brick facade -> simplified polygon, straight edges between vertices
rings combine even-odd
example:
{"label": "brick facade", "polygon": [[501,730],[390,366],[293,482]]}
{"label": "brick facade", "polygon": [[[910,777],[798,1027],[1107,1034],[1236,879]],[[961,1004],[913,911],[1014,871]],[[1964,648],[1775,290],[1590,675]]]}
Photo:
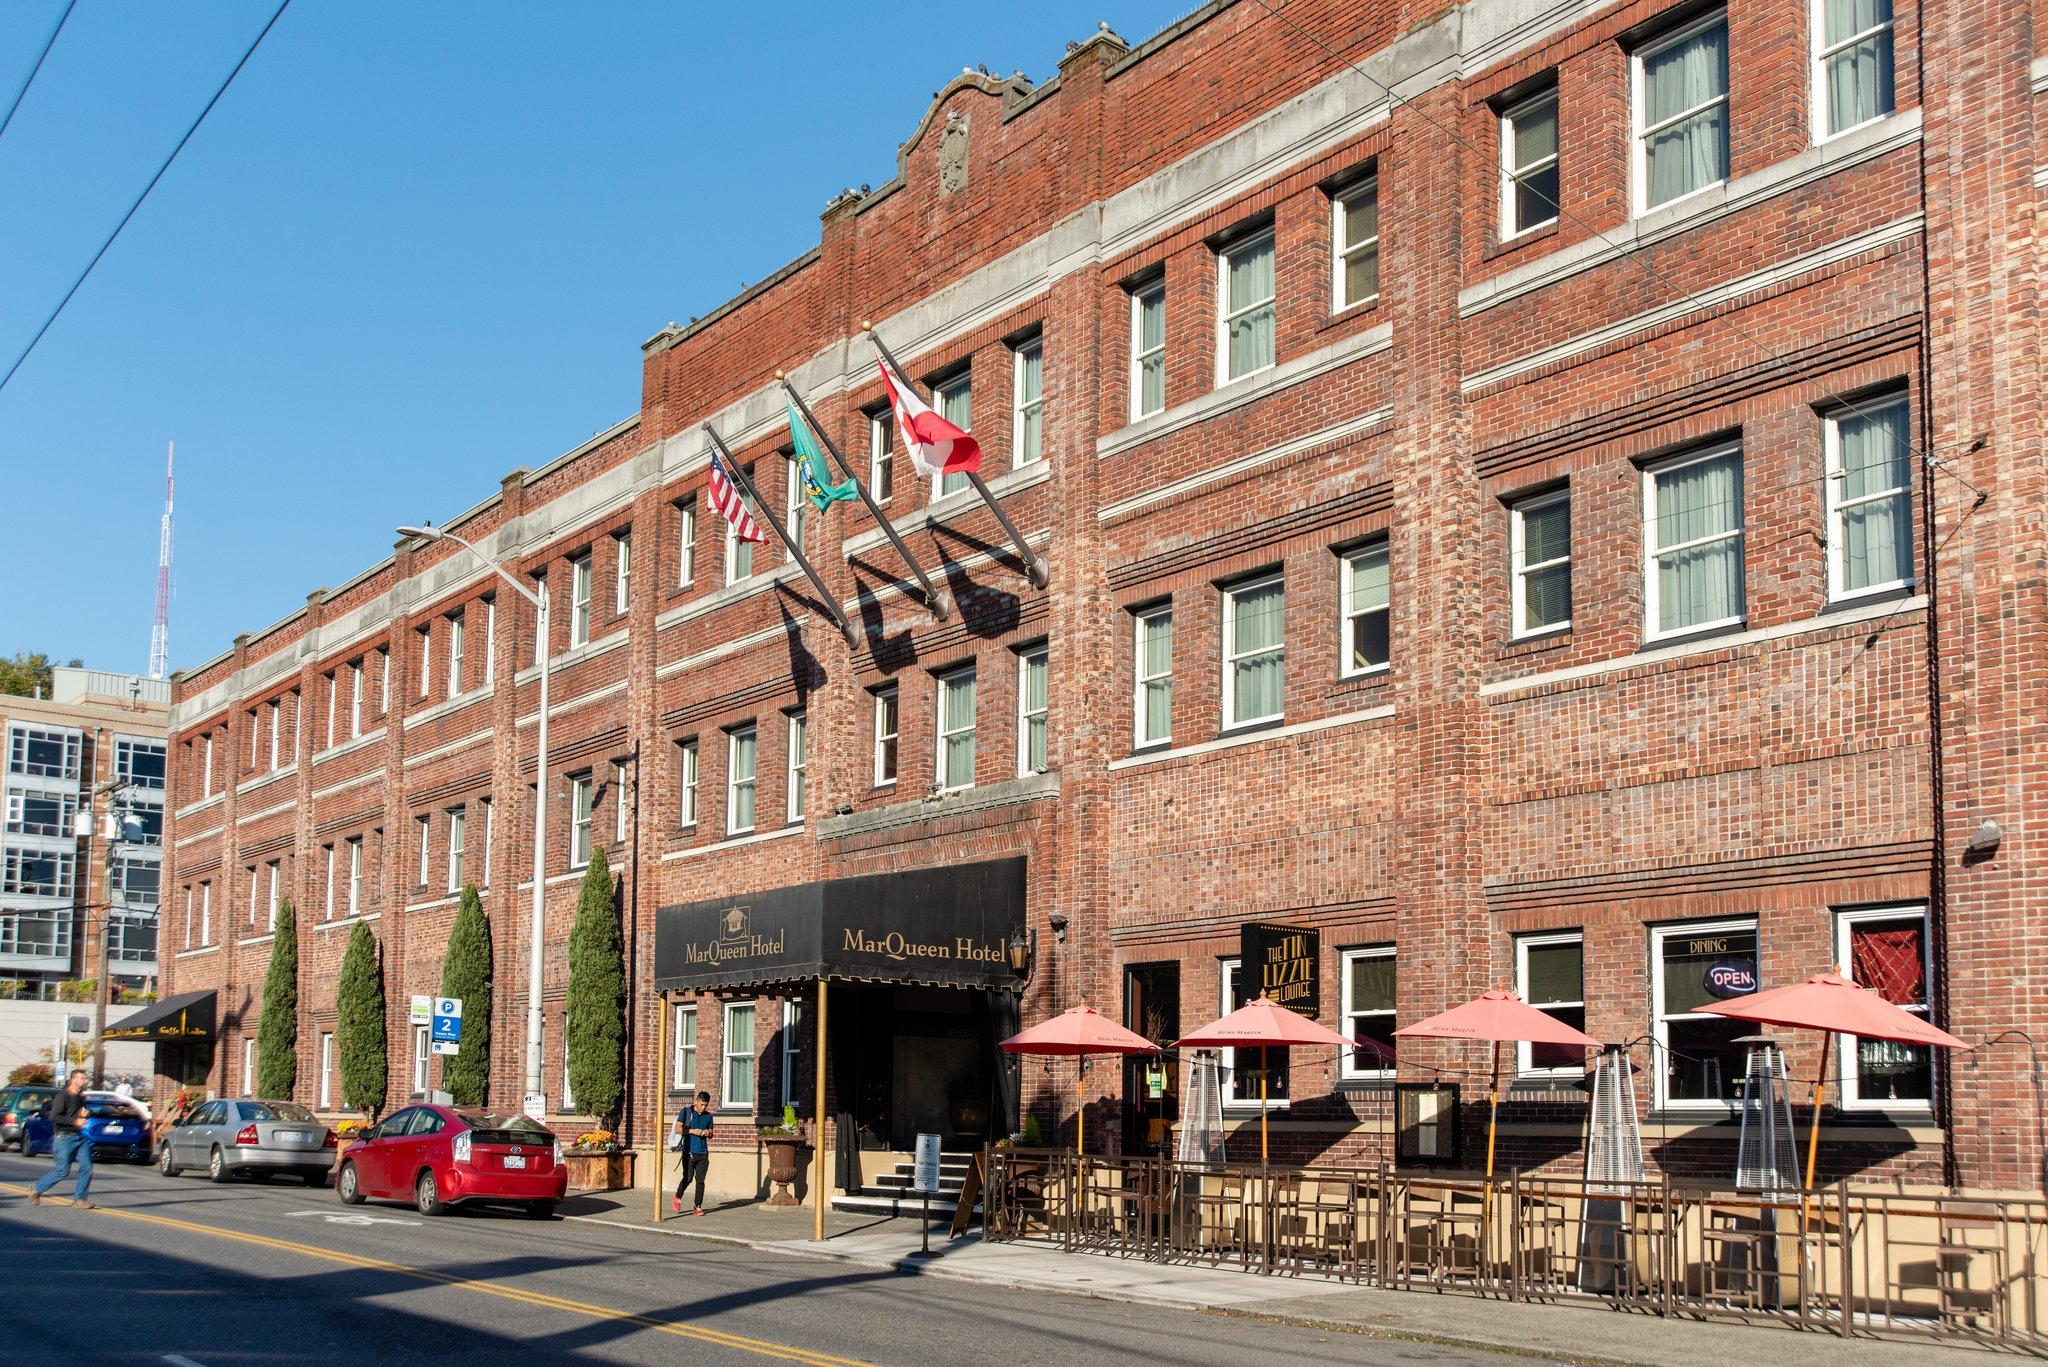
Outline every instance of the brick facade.
{"label": "brick facade", "polygon": [[[1727,8],[1726,177],[1640,214],[1631,119],[1638,58],[1702,9],[1655,0],[1303,1],[1209,5],[1135,50],[1107,31],[1073,48],[1044,85],[965,74],[943,89],[885,186],[830,203],[816,249],[706,317],[648,339],[639,412],[448,524],[553,593],[545,1077],[556,1108],[569,916],[569,775],[593,775],[595,833],[621,877],[634,985],[631,1140],[653,1133],[651,966],[655,907],[829,878],[1022,854],[1039,956],[1021,1005],[1027,1023],[1082,1000],[1121,1012],[1128,965],[1177,963],[1183,1030],[1212,1018],[1240,922],[1256,916],[1320,929],[1325,1022],[1339,1025],[1346,948],[1393,945],[1403,1024],[1516,977],[1518,936],[1581,931],[1586,1029],[1631,1051],[1654,1166],[1725,1177],[1733,1160],[1727,1113],[1658,1103],[1670,1056],[1654,1045],[1655,928],[1752,920],[1764,985],[1823,970],[1843,955],[1844,911],[1928,908],[1936,1017],[1972,1041],[2041,1028],[2042,872],[2027,791],[2047,724],[2035,221],[2036,81],[2029,9],[1962,0],[1895,6],[1890,110],[1839,135],[1819,135],[1807,5]],[[497,951],[495,1099],[520,1092],[536,687],[534,614],[457,546],[402,541],[389,559],[176,681],[167,987],[223,989],[216,1087],[253,1024],[268,947],[248,917],[248,870],[284,859],[307,943],[301,1094],[313,1101],[347,910],[326,911],[327,848],[363,841],[362,910],[385,945],[394,1099],[410,1089],[405,995],[435,989],[449,920],[449,811],[465,812],[465,878],[483,872]],[[935,621],[858,504],[806,518],[806,549],[859,630],[850,650],[777,545],[729,585],[699,424],[712,421],[781,511],[782,399],[771,378],[785,370],[863,476],[880,385],[860,326],[870,319],[919,381],[969,374],[984,473],[1052,574],[1040,591],[972,495],[931,500],[898,451],[890,515],[961,612]],[[1931,1104],[1836,1110],[1822,1150],[1828,1172],[2005,1186],[2036,1180],[2044,1155],[2028,1045],[2008,1038],[1939,1069]],[[1721,443],[1740,454],[1739,593],[1732,621],[1659,636],[1646,623],[1646,467]],[[1895,592],[1850,597],[1829,576],[1848,538],[1826,495],[1827,424],[1903,398],[1910,442],[1910,571]],[[1296,1061],[1276,1157],[1373,1157],[1389,1143],[1386,1080],[1345,1080],[1320,1055]],[[1271,572],[1284,583],[1285,682],[1277,721],[1233,728],[1224,716],[1224,589]],[[1559,93],[1559,221],[1502,240],[1500,111],[1551,85]],[[1516,636],[1511,505],[1553,488],[1569,497],[1570,625]],[[1272,233],[1273,366],[1223,380],[1219,251]],[[1529,1077],[1503,1107],[1505,1165],[1576,1164],[1585,1093],[1573,1078]],[[1344,554],[1384,537],[1391,580],[1386,668],[1343,668]],[[1171,740],[1135,747],[1133,609],[1171,604]],[[936,676],[971,663],[978,677],[975,786],[936,793]],[[1333,203],[1376,180],[1379,292],[1342,308],[1333,293]],[[1165,282],[1163,409],[1132,421],[1131,291]],[[1044,642],[1050,658],[1046,772],[1017,763],[1017,650]],[[1021,464],[1012,443],[1016,345],[1043,344],[1044,460]],[[758,737],[755,827],[727,833],[728,734],[751,721]],[[1481,1099],[1487,1062],[1476,1049],[1402,1044],[1400,1079],[1452,1078]],[[245,766],[248,715],[282,697],[299,739],[276,771]],[[1026,1109],[1071,1134],[1074,1069],[1024,1069]],[[900,776],[874,784],[873,690],[899,696]],[[1120,1142],[1121,1071],[1089,1068],[1090,1135]],[[806,807],[785,827],[788,715],[807,720]],[[216,943],[182,948],[184,890],[211,882]],[[717,1093],[722,1017],[700,1011],[697,1080]],[[779,1040],[762,1003],[760,1109],[775,1110]],[[589,639],[573,638],[574,558],[590,556]],[[696,740],[698,820],[684,825],[683,743]],[[465,633],[460,691],[449,695],[450,620]],[[1789,1037],[1793,1073],[1812,1076],[1817,1042]],[[1986,818],[2004,830],[1990,853],[1963,850]],[[632,556],[623,612],[614,596],[623,537]]]}

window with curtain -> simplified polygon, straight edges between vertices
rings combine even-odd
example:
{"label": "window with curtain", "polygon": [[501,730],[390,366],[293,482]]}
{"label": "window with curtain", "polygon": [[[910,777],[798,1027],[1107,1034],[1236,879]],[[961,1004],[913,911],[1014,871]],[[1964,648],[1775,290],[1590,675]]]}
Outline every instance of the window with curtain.
{"label": "window with curtain", "polygon": [[728,732],[728,775],[727,816],[728,834],[737,835],[752,831],[756,823],[757,767],[757,731],[751,723]]}
{"label": "window with curtain", "polygon": [[[1578,931],[1522,937],[1516,941],[1517,991],[1529,1005],[1573,1028],[1584,1030],[1583,935]],[[1517,1043],[1517,1071],[1521,1074],[1581,1075],[1585,1068],[1585,1051],[1581,1048],[1525,1042]]]}
{"label": "window with curtain", "polygon": [[889,503],[893,490],[893,429],[891,411],[885,408],[868,415],[870,442],[868,492],[877,504]]}
{"label": "window with curtain", "polygon": [[1160,279],[1131,293],[1131,373],[1130,377],[1131,417],[1134,421],[1161,411],[1164,406],[1165,316],[1166,294],[1164,281]]}
{"label": "window with curtain", "polygon": [[675,1014],[671,1088],[676,1091],[692,1091],[696,1088],[697,1066],[698,1014],[695,1006],[678,1008]]}
{"label": "window with curtain", "polygon": [[1223,719],[1225,728],[1281,718],[1284,710],[1284,587],[1282,577],[1275,575],[1226,588],[1223,597]]}
{"label": "window with curtain", "polygon": [[1231,381],[1270,367],[1275,361],[1276,298],[1275,291],[1275,246],[1273,232],[1265,231],[1219,253],[1220,309],[1219,383]]}
{"label": "window with curtain", "polygon": [[1376,177],[1337,194],[1332,201],[1333,308],[1340,311],[1379,297],[1380,236]]}
{"label": "window with curtain", "polygon": [[1390,592],[1388,546],[1384,537],[1343,557],[1343,631],[1341,676],[1354,676],[1385,669],[1390,661]]}
{"label": "window with curtain", "polygon": [[1647,634],[1651,639],[1742,622],[1745,617],[1741,459],[1739,447],[1726,446],[1688,454],[1647,468],[1644,472]]}
{"label": "window with curtain", "polygon": [[571,804],[569,839],[569,865],[573,870],[588,865],[592,844],[592,830],[594,807],[594,778],[587,772],[571,778]]}
{"label": "window with curtain", "polygon": [[[724,555],[726,584],[734,584],[752,576],[754,571],[756,543],[738,537],[736,524],[730,519],[721,519],[724,524]],[[753,466],[740,467],[746,480],[751,483],[754,473]],[[735,491],[739,487],[735,480]]]}
{"label": "window with curtain", "polygon": [[1510,237],[1556,221],[1559,213],[1559,95],[1554,86],[1504,109],[1499,120],[1502,167],[1502,237]]}
{"label": "window with curtain", "polygon": [[1020,777],[1043,771],[1048,765],[1048,650],[1044,644],[1020,650],[1017,656],[1017,766]]}
{"label": "window with curtain", "polygon": [[1903,395],[1864,402],[1825,419],[1827,528],[1830,597],[1839,600],[1911,585],[1911,438],[1908,403]]}
{"label": "window with curtain", "polygon": [[699,818],[699,799],[700,757],[697,737],[690,737],[679,742],[678,751],[680,799],[679,806],[679,825],[683,827],[695,826]]}
{"label": "window with curtain", "polygon": [[727,1108],[752,1108],[756,1094],[755,1018],[757,1008],[751,1003],[730,1003],[726,1005],[724,1037],[724,1066],[721,1105]]}
{"label": "window with curtain", "polygon": [[677,587],[689,586],[694,579],[697,520],[695,498],[691,497],[677,502],[678,567]]}
{"label": "window with curtain", "polygon": [[463,690],[463,671],[465,647],[465,622],[463,614],[455,613],[446,618],[444,629],[447,637],[447,697],[459,697]]}
{"label": "window with curtain", "polygon": [[1815,83],[1816,133],[1819,138],[1831,137],[1892,113],[1895,107],[1894,76],[1894,17],[1892,0],[1815,0]]}
{"label": "window with curtain", "polygon": [[806,805],[807,762],[807,715],[802,709],[787,714],[786,781],[786,822],[791,823],[803,822]]}
{"label": "window with curtain", "polygon": [[1518,637],[1569,627],[1571,619],[1570,514],[1568,489],[1560,489],[1520,500],[1511,506],[1512,608],[1513,634]]}
{"label": "window with curtain", "polygon": [[896,783],[898,774],[899,710],[899,693],[895,686],[877,689],[873,694],[873,782],[876,787]]}
{"label": "window with curtain", "polygon": [[938,677],[938,744],[937,769],[942,790],[952,790],[972,787],[975,777],[976,743],[975,729],[976,671],[971,665]]}
{"label": "window with curtain", "polygon": [[1381,1078],[1394,1076],[1396,1063],[1395,1014],[1396,959],[1393,945],[1343,951],[1341,984],[1344,1031],[1355,1043],[1342,1059],[1342,1076],[1349,1078]]}
{"label": "window with curtain", "polygon": [[[1931,950],[1926,907],[1917,905],[1844,912],[1838,919],[1838,957],[1849,979],[1880,994],[1890,1003],[1924,1020],[1931,1016]],[[1931,1049],[1897,1042],[1846,1037],[1839,1041],[1843,1104],[1847,1107],[1929,1106],[1933,1097],[1934,1063]]]}
{"label": "window with curtain", "polygon": [[620,531],[614,535],[614,614],[623,614],[628,611],[630,596],[630,585],[632,562],[632,540],[630,531]]}
{"label": "window with curtain", "polygon": [[1728,42],[1725,12],[1715,12],[1637,50],[1633,60],[1635,92],[1637,211],[1644,212],[1726,180],[1729,161],[1728,106]]}
{"label": "window with curtain", "polygon": [[790,536],[800,548],[804,543],[804,529],[809,502],[803,487],[801,471],[797,462],[793,457],[784,461],[785,485],[785,510],[784,525]]}
{"label": "window with curtain", "polygon": [[1013,468],[1033,463],[1043,458],[1043,343],[1035,338],[1018,346],[1014,351],[1013,416]]}
{"label": "window with curtain", "polygon": [[[932,407],[939,415],[963,430],[971,430],[972,387],[971,374],[963,373],[934,387]],[[947,471],[941,475],[936,496],[941,497],[962,491],[971,486],[965,472]]]}
{"label": "window with curtain", "polygon": [[572,579],[570,633],[569,644],[572,648],[586,644],[590,640],[591,620],[592,569],[590,553],[586,551],[570,560]]}
{"label": "window with curtain", "polygon": [[1139,611],[1135,615],[1134,679],[1135,692],[1134,709],[1135,746],[1140,747],[1168,743],[1171,738],[1173,615],[1169,604]]}

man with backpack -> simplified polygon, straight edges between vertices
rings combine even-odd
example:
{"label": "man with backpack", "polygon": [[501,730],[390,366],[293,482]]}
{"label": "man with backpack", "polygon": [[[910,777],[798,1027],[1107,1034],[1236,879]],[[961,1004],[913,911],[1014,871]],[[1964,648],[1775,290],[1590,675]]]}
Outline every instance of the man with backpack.
{"label": "man with backpack", "polygon": [[682,1214],[684,1191],[694,1179],[695,1189],[692,1214],[702,1216],[709,1159],[709,1140],[714,1124],[710,1093],[700,1090],[691,1109],[678,1115],[672,1127],[672,1147],[679,1149],[682,1161],[681,1174],[671,1203],[675,1214]]}

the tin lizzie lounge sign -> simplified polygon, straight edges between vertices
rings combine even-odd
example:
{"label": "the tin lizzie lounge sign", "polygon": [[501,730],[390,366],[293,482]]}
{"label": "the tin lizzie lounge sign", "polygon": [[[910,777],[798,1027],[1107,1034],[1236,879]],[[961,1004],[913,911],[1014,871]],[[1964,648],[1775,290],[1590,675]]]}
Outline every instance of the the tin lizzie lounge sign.
{"label": "the tin lizzie lounge sign", "polygon": [[697,990],[814,980],[820,978],[960,986],[1015,986],[1008,945],[1024,926],[1024,859],[1009,859],[945,868],[848,878],[659,909],[656,922],[655,989]]}

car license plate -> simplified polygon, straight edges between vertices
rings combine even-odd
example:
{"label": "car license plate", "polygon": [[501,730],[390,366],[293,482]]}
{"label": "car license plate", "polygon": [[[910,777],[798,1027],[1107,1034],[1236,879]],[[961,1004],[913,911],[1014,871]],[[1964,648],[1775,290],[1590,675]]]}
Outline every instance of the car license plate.
{"label": "car license plate", "polygon": [[305,1132],[299,1131],[276,1131],[275,1136],[280,1142],[288,1144],[299,1144],[305,1142],[307,1137]]}
{"label": "car license plate", "polygon": [[527,1165],[527,1158],[522,1155],[508,1155],[503,1158],[503,1166],[508,1169],[525,1169]]}

